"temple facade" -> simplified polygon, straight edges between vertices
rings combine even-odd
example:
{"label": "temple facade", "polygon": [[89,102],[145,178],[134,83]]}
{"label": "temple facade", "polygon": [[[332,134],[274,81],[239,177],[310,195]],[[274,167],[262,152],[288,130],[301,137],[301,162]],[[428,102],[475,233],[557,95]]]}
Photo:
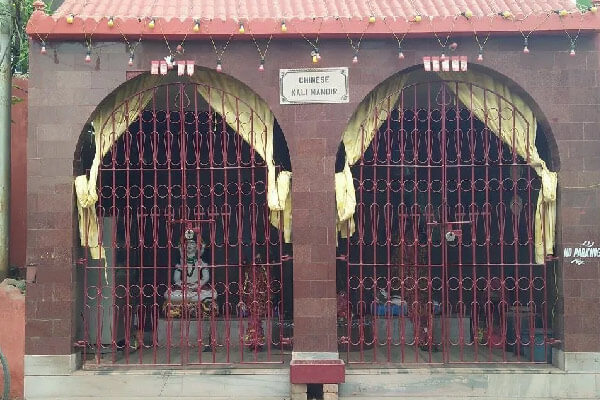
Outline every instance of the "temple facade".
{"label": "temple facade", "polygon": [[139,0],[126,10],[113,0],[66,1],[50,16],[39,3],[26,29],[31,39],[29,98],[25,398],[135,398],[381,398],[597,398],[600,391],[600,253],[600,223],[599,23],[596,4],[537,0],[531,5],[499,9],[476,2],[430,2],[401,5],[385,0],[353,2],[274,2],[272,7],[250,1],[180,5]]}

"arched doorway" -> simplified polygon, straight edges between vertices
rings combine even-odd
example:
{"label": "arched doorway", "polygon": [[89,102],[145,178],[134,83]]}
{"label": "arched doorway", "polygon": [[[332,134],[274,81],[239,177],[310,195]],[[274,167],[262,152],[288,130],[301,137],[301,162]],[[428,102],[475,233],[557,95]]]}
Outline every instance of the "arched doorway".
{"label": "arched doorway", "polygon": [[548,170],[545,137],[532,111],[519,95],[497,80],[481,73],[440,75],[414,71],[396,76],[374,90],[365,100],[351,121],[338,155],[337,172],[350,190],[336,188],[339,199],[343,193],[355,198],[355,211],[343,221],[344,208],[338,200],[339,229],[337,282],[340,349],[349,363],[458,363],[547,362],[552,336],[552,311],[555,304],[554,277],[545,262],[553,247],[556,174]]}
{"label": "arched doorway", "polygon": [[95,128],[88,125],[80,141],[82,168],[87,174],[80,176],[89,189],[88,195],[78,195],[79,201],[88,200],[80,210],[80,229],[84,254],[83,344],[86,362],[93,364],[132,365],[175,365],[251,363],[283,363],[288,357],[288,348],[291,342],[291,265],[288,218],[291,165],[283,133],[266,104],[244,85],[224,75],[201,69],[190,79],[169,75],[165,78],[143,76],[121,88],[95,112]]}

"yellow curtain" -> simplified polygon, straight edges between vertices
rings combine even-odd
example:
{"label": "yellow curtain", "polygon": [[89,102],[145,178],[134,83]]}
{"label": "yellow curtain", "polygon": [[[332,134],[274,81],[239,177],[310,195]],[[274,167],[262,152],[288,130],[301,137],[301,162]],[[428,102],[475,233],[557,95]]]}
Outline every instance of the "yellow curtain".
{"label": "yellow curtain", "polygon": [[291,196],[290,192],[291,178],[291,171],[282,171],[276,177],[276,169],[273,157],[273,137],[274,117],[268,105],[249,88],[245,85],[223,74],[209,70],[196,70],[191,81],[198,83],[198,91],[215,112],[219,113],[230,127],[234,130],[260,155],[267,165],[267,201],[270,211],[270,220],[273,225],[279,228],[281,224],[280,215],[282,211],[284,240],[289,243],[291,239]]}
{"label": "yellow curtain", "polygon": [[381,126],[387,119],[389,114],[395,107],[397,102],[410,74],[402,74],[384,82],[377,87],[363,99],[350,119],[343,133],[342,138],[346,155],[346,161],[343,171],[335,174],[335,184],[337,215],[337,228],[343,238],[350,236],[355,232],[354,216],[356,205],[355,191],[350,166],[355,164],[369,146],[374,136]]}
{"label": "yellow curtain", "polygon": [[[537,122],[533,112],[527,103],[504,83],[485,74],[472,71],[467,72],[442,72],[438,74],[445,80],[462,81],[458,86],[451,84],[447,86],[456,94],[461,103],[471,110],[478,119],[487,123],[488,128],[520,156],[531,165],[542,181],[541,192],[538,198],[535,215],[535,253],[536,263],[543,264],[546,255],[552,254],[555,241],[556,199],[557,173],[549,170],[539,154],[535,145]],[[502,96],[504,100],[499,100],[498,95]]]}
{"label": "yellow curtain", "polygon": [[[104,250],[99,240],[98,225],[96,205],[98,199],[96,186],[100,163],[102,159],[135,119],[141,110],[145,108],[153,96],[153,90],[143,91],[158,84],[162,77],[153,75],[147,75],[127,82],[112,94],[101,102],[94,114],[92,120],[95,131],[95,140],[96,150],[90,171],[89,180],[86,175],[77,176],[74,181],[78,209],[80,238],[81,245],[89,247],[90,255],[93,259],[104,258]],[[123,103],[127,100],[127,104]]]}

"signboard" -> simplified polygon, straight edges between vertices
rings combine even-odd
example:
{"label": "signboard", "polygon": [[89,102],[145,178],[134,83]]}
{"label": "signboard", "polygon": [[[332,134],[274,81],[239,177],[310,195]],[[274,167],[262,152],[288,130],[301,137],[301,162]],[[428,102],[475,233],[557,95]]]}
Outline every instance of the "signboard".
{"label": "signboard", "polygon": [[565,247],[563,250],[563,255],[565,259],[571,259],[570,261],[568,260],[571,264],[582,265],[586,264],[586,260],[590,259],[594,259],[594,261],[600,260],[600,247],[596,246],[595,242],[587,240],[582,243],[576,247]]}
{"label": "signboard", "polygon": [[349,103],[348,86],[348,67],[341,67],[339,68],[319,68],[297,69],[280,69],[280,104],[334,103]]}

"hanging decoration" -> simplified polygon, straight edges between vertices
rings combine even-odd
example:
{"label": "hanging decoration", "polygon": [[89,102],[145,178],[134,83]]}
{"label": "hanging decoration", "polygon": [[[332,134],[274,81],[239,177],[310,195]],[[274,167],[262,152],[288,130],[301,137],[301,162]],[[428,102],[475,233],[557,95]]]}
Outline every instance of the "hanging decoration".
{"label": "hanging decoration", "polygon": [[120,25],[117,23],[115,23],[115,27],[119,32],[123,39],[126,44],[129,54],[128,66],[130,66],[130,67],[134,65],[135,51],[135,50],[142,40],[142,34],[140,33],[138,40],[138,41],[132,44],[128,39],[121,29]]}
{"label": "hanging decoration", "polygon": [[[462,17],[472,24],[474,38],[477,45],[477,61],[483,61],[485,47],[490,37],[492,25],[500,19],[521,23],[522,48],[523,54],[530,54],[532,42],[529,37],[541,27],[545,26],[550,18],[555,17],[554,21],[561,21],[569,42],[568,54],[575,56],[579,35],[582,29],[584,15],[598,14],[598,6],[594,2],[577,10],[567,8],[547,10],[543,12],[532,12],[522,17],[508,9],[495,10],[487,15],[474,17],[473,11],[466,7],[454,16],[451,25],[447,17],[446,27],[438,33],[433,27],[438,19],[426,16],[425,10],[420,10],[414,0],[408,0],[412,7],[403,26],[409,27],[407,31],[396,35],[385,16],[380,17],[368,1],[369,7],[363,18],[365,25],[359,37],[352,37],[353,31],[347,28],[347,22],[343,18],[327,15],[328,9],[324,0],[326,15],[313,17],[313,21],[319,20],[317,32],[311,35],[294,30],[311,46],[310,56],[313,64],[317,64],[321,58],[319,43],[322,27],[326,19],[328,28],[332,19],[338,20],[341,27],[340,33],[345,34],[353,51],[351,63],[358,64],[361,44],[370,26],[380,27],[379,21],[384,23],[398,44],[397,54],[400,61],[404,59],[403,42],[414,23],[424,23],[423,18],[429,18],[433,36],[440,45],[441,51],[440,61],[448,58],[454,49],[450,40],[456,21]],[[96,22],[105,24],[103,35],[107,33],[106,28],[118,29],[127,45],[129,55],[127,63],[131,68],[135,63],[135,48],[141,43],[144,27],[149,30],[163,27],[162,20],[152,16],[138,16],[141,29],[139,41],[131,43],[118,27],[124,21],[115,15],[107,15]],[[238,20],[236,28],[222,48],[218,49],[211,38],[217,61],[216,70],[222,70],[224,52],[234,34],[247,34],[249,20]],[[164,33],[161,33],[170,53],[163,59],[169,71],[177,66],[184,53],[184,40],[173,50]],[[40,41],[40,54],[47,54],[48,36],[54,33],[49,31],[42,35],[36,32],[33,18],[30,22],[29,35]],[[259,54],[259,71],[265,71],[267,45],[264,50],[259,46],[254,34],[252,38]],[[92,45],[91,34],[84,32],[86,48],[85,53],[85,62],[91,62],[92,52],[96,48]],[[282,33],[288,32],[290,20],[283,14],[274,27]],[[189,31],[196,33],[201,32],[201,19],[192,19]],[[76,17],[82,16],[70,13],[63,16],[68,24],[74,24]],[[537,17],[537,25],[533,28],[524,22],[531,16]],[[575,32],[573,20],[579,12],[582,19],[579,27]],[[486,28],[482,29],[482,20],[490,17],[490,30],[484,34]],[[83,19],[82,29],[90,26],[89,21]],[[183,70],[187,71],[187,60],[183,60]],[[586,19],[586,31],[591,20]],[[272,40],[274,33],[269,36],[268,43]],[[36,7],[36,11],[44,11]],[[132,33],[128,33],[130,39]]]}
{"label": "hanging decoration", "polygon": [[91,44],[88,44],[87,50],[86,52],[85,61],[86,63],[90,63],[91,61]]}
{"label": "hanging decoration", "polygon": [[[169,53],[164,59],[167,65],[167,70],[172,70],[178,63],[177,58],[182,58],[185,51],[184,48],[184,44],[188,37],[189,31],[186,32],[181,42],[176,46],[175,51],[172,50],[169,42],[164,32],[162,24],[159,25],[163,39],[165,43]],[[185,65],[185,61],[179,61],[184,65]]]}
{"label": "hanging decoration", "polygon": [[570,43],[569,51],[569,55],[574,57],[576,54],[576,43],[578,39],[581,32],[583,21],[584,15],[586,14],[582,13],[580,15],[580,20],[579,27],[575,35],[573,35],[568,31],[569,30],[564,28],[564,24],[563,27],[564,31],[568,38]]}
{"label": "hanging decoration", "polygon": [[313,49],[310,54],[312,61],[314,64],[318,63],[321,59],[321,54],[320,54],[318,45],[320,33],[322,27],[323,21],[321,17],[315,40],[313,41],[307,38],[305,34],[301,32],[299,32],[301,36],[312,48]]}
{"label": "hanging decoration", "polygon": [[[533,29],[526,33],[521,29],[518,30],[521,34],[523,38],[523,52],[524,54],[528,54],[530,53],[529,44],[529,37],[536,31],[550,18],[551,14],[547,13],[545,18],[540,21]],[[525,20],[526,22],[526,20],[528,16],[525,17],[518,20],[521,24],[521,26]]]}
{"label": "hanging decoration", "polygon": [[[430,23],[431,29],[434,35],[434,36],[441,48],[441,58],[443,61],[446,57],[446,51],[449,49],[448,44],[451,36],[454,30],[454,27],[457,20],[457,17],[455,17],[452,22],[451,28],[450,29],[443,42],[442,41],[438,35],[434,27],[433,22],[430,18]],[[451,50],[452,52],[456,49],[455,45]]]}
{"label": "hanging decoration", "polygon": [[402,34],[402,37],[398,37],[398,36],[390,27],[387,22],[387,18],[383,18],[383,22],[388,29],[396,40],[398,45],[398,57],[399,61],[402,61],[405,57],[404,52],[403,54],[402,44],[405,38],[410,31],[411,25],[408,26],[408,30]]}
{"label": "hanging decoration", "polygon": [[95,26],[92,32],[88,35],[86,31],[85,33],[85,24],[84,27],[84,38],[86,46],[86,54],[84,60],[87,64],[91,62],[92,48],[92,38],[97,28],[100,23],[100,21],[98,21]]}
{"label": "hanging decoration", "polygon": [[217,59],[216,68],[215,68],[217,72],[221,72],[222,70],[222,59],[225,52],[233,36],[233,33],[231,33],[228,39],[223,47],[219,50],[218,50],[215,42],[212,36],[210,36],[210,40],[211,42]]}
{"label": "hanging decoration", "polygon": [[257,41],[255,37],[251,32],[250,34],[252,39],[257,49],[260,58],[260,62],[258,70],[261,72],[264,71],[264,67],[266,55],[273,36],[271,34],[266,44],[264,51],[262,50]]}
{"label": "hanging decoration", "polygon": [[483,40],[480,40],[480,38],[475,28],[474,31],[474,37],[476,42],[479,49],[477,59],[477,61],[482,62],[483,58],[484,48],[488,41],[490,37],[491,31],[491,26],[493,25],[495,16],[490,16],[490,30],[488,30],[487,34]]}
{"label": "hanging decoration", "polygon": [[368,28],[369,24],[366,25],[361,34],[356,44],[347,32],[342,18],[338,18],[341,24],[342,31],[343,30],[350,45],[354,51],[354,55],[352,59],[352,64],[357,64],[358,62],[358,56],[360,49],[361,44],[366,31]]}

